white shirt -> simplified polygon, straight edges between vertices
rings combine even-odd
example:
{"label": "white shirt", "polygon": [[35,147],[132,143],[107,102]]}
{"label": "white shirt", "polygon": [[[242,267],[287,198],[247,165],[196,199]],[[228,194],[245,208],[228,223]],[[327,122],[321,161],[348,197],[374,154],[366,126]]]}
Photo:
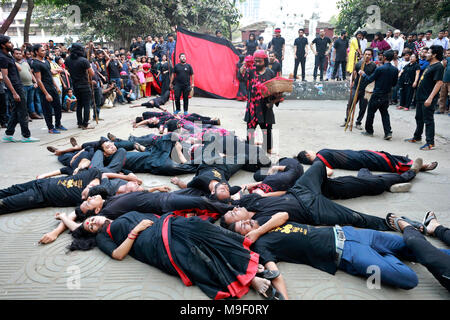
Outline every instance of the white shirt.
{"label": "white shirt", "polygon": [[433,44],[434,43],[434,39],[427,40],[426,38],[422,40],[425,42],[426,46],[426,47],[430,48]]}
{"label": "white shirt", "polygon": [[367,47],[367,43],[368,43],[367,39],[364,39],[359,41],[360,42],[361,52],[364,53],[364,52]]}
{"label": "white shirt", "polygon": [[153,58],[152,48],[153,44],[153,42],[146,42],[145,46],[146,50],[146,55],[151,58]]}
{"label": "white shirt", "polygon": [[398,55],[401,56],[403,52],[404,46],[404,41],[402,37],[398,37],[397,40],[394,36],[393,38],[389,38],[391,39],[389,44],[391,45],[391,49],[394,50],[398,50]]}
{"label": "white shirt", "polygon": [[433,45],[439,45],[443,47],[445,51],[447,48],[448,50],[448,38],[447,40],[444,36],[442,39],[436,38],[433,43]]}

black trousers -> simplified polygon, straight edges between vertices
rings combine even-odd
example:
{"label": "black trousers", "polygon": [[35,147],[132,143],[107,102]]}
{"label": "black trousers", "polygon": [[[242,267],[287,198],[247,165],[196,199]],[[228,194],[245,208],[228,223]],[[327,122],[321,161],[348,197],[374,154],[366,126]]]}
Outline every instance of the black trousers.
{"label": "black trousers", "polygon": [[272,124],[260,123],[257,122],[255,126],[253,127],[248,121],[247,126],[247,140],[249,144],[254,145],[255,143],[256,127],[259,125],[263,133],[263,143],[262,147],[265,152],[272,149]]}
{"label": "black trousers", "polygon": [[431,106],[427,107],[424,106],[424,101],[417,101],[416,116],[415,115],[416,123],[416,129],[414,133],[414,140],[421,140],[423,132],[425,126],[425,130],[426,142],[429,144],[434,144],[435,129],[434,114],[436,104],[434,100]]}
{"label": "black trousers", "polygon": [[5,134],[10,136],[14,135],[16,125],[19,123],[20,125],[22,136],[25,138],[32,136],[28,127],[28,117],[27,102],[25,93],[23,89],[16,89],[17,94],[20,96],[20,102],[16,102],[12,97],[12,93],[9,90],[7,91],[11,101],[13,101],[10,106],[10,116]]}
{"label": "black trousers", "polygon": [[414,92],[414,87],[413,89],[412,84],[402,84],[400,88],[401,88],[400,93],[400,106],[402,106],[409,109],[411,105]]}
{"label": "black trousers", "polygon": [[301,65],[302,71],[302,80],[305,80],[305,71],[306,73],[305,67],[306,59],[303,53],[303,57],[296,59],[295,58],[294,75],[294,80],[297,79],[297,74],[299,65]]}
{"label": "black trousers", "polygon": [[315,56],[315,63],[313,75],[314,79],[314,81],[317,77],[317,70],[319,67],[320,73],[320,81],[324,80],[323,79],[324,65],[326,57],[325,55],[321,55],[319,54]]}
{"label": "black trousers", "polygon": [[340,65],[342,69],[342,74],[343,80],[346,80],[346,66],[347,62],[345,61],[335,61],[335,64],[332,75],[332,79],[335,79],[339,68]]}
{"label": "black trousers", "polygon": [[92,97],[92,94],[90,88],[82,88],[76,89],[75,87],[74,92],[74,93],[77,99],[77,111],[76,109],[77,117],[77,124],[80,126],[84,126],[84,127],[88,126],[90,115],[90,109]]}
{"label": "black trousers", "polygon": [[[368,100],[364,98],[365,92],[366,91],[360,91],[358,94],[357,101],[356,99],[355,106],[359,103],[359,111],[358,116],[356,121],[356,125],[361,125],[367,108],[368,102]],[[354,88],[353,87],[352,94],[348,102],[347,107],[345,121],[346,123],[348,118],[350,110],[352,104],[356,93],[356,89]]]}
{"label": "black trousers", "polygon": [[374,130],[373,125],[375,114],[379,109],[381,116],[385,135],[392,133],[390,123],[390,119],[388,111],[389,105],[389,94],[377,94],[373,93],[371,98],[369,102],[367,115],[366,120],[365,128],[367,132],[373,134]]}
{"label": "black trousers", "polygon": [[6,126],[6,125],[8,121],[6,114],[7,107],[6,104],[6,93],[1,93],[0,96],[0,126]]}
{"label": "black trousers", "polygon": [[336,203],[325,197],[322,193],[322,186],[323,182],[327,177],[325,165],[320,161],[316,161],[296,182],[294,186],[287,192],[293,194],[310,215],[311,219],[308,223],[316,225],[351,225],[357,227],[377,230],[382,231],[386,231],[390,230],[384,219],[382,218],[361,213],[348,208]]}
{"label": "black trousers", "polygon": [[[45,96],[40,89],[39,92],[43,113],[46,124],[48,129],[50,130],[61,126],[61,108],[62,108],[59,96],[56,90],[47,90],[51,96],[53,100],[51,102],[47,101]],[[53,112],[55,117],[55,125],[53,125]]]}
{"label": "black trousers", "polygon": [[[425,238],[420,232],[411,226],[407,226],[403,232],[403,238],[407,246],[414,254],[418,262],[425,266],[432,274],[446,289],[450,291],[450,255],[435,247],[429,242]],[[450,229],[440,226],[435,231],[436,236],[444,241],[448,245],[450,245]]]}
{"label": "black trousers", "polygon": [[181,98],[181,94],[183,94],[183,108],[184,112],[188,112],[189,99],[189,95],[191,87],[188,85],[183,85],[177,84],[174,86],[174,90],[175,100],[176,110],[179,111],[181,110],[181,104],[180,100]]}
{"label": "black trousers", "polygon": [[15,212],[36,208],[41,208],[49,206],[45,201],[41,190],[39,186],[39,180],[34,180],[21,184],[17,184],[5,189],[0,190],[0,214]]}

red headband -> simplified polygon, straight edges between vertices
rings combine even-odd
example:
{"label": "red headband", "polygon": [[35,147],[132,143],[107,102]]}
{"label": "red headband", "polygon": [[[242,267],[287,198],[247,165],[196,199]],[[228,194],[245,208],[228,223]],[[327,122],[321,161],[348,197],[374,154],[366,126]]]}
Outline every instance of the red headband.
{"label": "red headband", "polygon": [[264,59],[268,58],[268,57],[264,50],[258,50],[254,53],[253,57],[256,58]]}

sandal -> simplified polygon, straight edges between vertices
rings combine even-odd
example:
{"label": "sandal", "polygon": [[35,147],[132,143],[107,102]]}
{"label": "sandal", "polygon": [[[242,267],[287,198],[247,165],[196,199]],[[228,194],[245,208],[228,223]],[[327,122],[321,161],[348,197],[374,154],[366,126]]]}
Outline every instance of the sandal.
{"label": "sandal", "polygon": [[427,164],[425,168],[420,171],[431,171],[435,169],[436,169],[437,165],[438,167],[438,162],[436,161],[432,162],[431,164]]}
{"label": "sandal", "polygon": [[56,148],[51,146],[47,146],[47,150],[52,153],[55,153],[57,149]]}
{"label": "sandal", "polygon": [[[408,223],[416,229],[421,232],[421,233],[426,234],[426,227],[421,223],[417,221],[412,220],[404,216],[402,216],[401,219]],[[420,231],[420,229],[422,226],[422,231]]]}
{"label": "sandal", "polygon": [[76,139],[72,137],[70,138],[70,142],[74,148],[75,147],[78,145],[78,144]]}
{"label": "sandal", "polygon": [[433,219],[438,219],[433,211],[428,211],[425,216],[422,223],[424,227],[424,231],[425,230],[427,235],[429,235],[429,234],[426,230],[429,224]]}
{"label": "sandal", "polygon": [[281,273],[277,270],[271,270],[265,269],[265,270],[261,272],[256,274],[256,276],[269,280],[272,280],[277,278],[280,274]]}
{"label": "sandal", "polygon": [[387,225],[391,230],[395,231],[402,232],[398,224],[399,219],[400,220],[404,220],[404,219],[397,217],[398,218],[394,218],[394,226],[391,225],[390,219],[392,215],[396,215],[393,213],[388,213],[385,219]]}
{"label": "sandal", "polygon": [[285,300],[284,296],[278,291],[277,291],[275,287],[271,284],[265,293],[260,293],[265,299],[270,300]]}

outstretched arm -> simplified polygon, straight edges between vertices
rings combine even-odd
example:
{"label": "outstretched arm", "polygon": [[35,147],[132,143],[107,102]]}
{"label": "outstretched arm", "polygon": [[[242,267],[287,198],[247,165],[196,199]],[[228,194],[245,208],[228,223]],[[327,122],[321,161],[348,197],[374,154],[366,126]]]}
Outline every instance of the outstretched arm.
{"label": "outstretched arm", "polygon": [[54,171],[42,174],[37,176],[36,179],[43,179],[55,176],[61,175],[61,171],[59,170],[55,170],[57,171]]}
{"label": "outstretched arm", "polygon": [[282,225],[289,219],[289,214],[286,212],[278,212],[270,218],[271,219],[264,224],[256,229],[251,231],[244,236],[248,238],[254,242],[261,236],[273,229]]}
{"label": "outstretched arm", "polygon": [[[47,244],[52,242],[56,240],[59,235],[64,232],[67,228],[63,221],[55,228],[55,229],[50,232],[46,234],[40,239],[38,243],[41,244]],[[76,217],[75,212],[71,212],[67,217],[69,219],[73,221],[77,218]]]}
{"label": "outstretched arm", "polygon": [[[82,223],[77,223],[73,220],[75,220],[75,217],[72,218],[72,213],[69,218],[65,213],[56,213],[55,218],[61,220],[64,225],[71,231],[73,231],[78,228],[81,224]],[[75,215],[75,212],[73,212],[73,215]]]}
{"label": "outstretched arm", "polygon": [[[288,300],[288,297],[287,288],[283,277],[281,273],[278,277],[272,280],[272,285],[283,295],[286,300]],[[278,268],[275,262],[271,261],[265,264],[265,268],[269,270],[278,271]]]}

